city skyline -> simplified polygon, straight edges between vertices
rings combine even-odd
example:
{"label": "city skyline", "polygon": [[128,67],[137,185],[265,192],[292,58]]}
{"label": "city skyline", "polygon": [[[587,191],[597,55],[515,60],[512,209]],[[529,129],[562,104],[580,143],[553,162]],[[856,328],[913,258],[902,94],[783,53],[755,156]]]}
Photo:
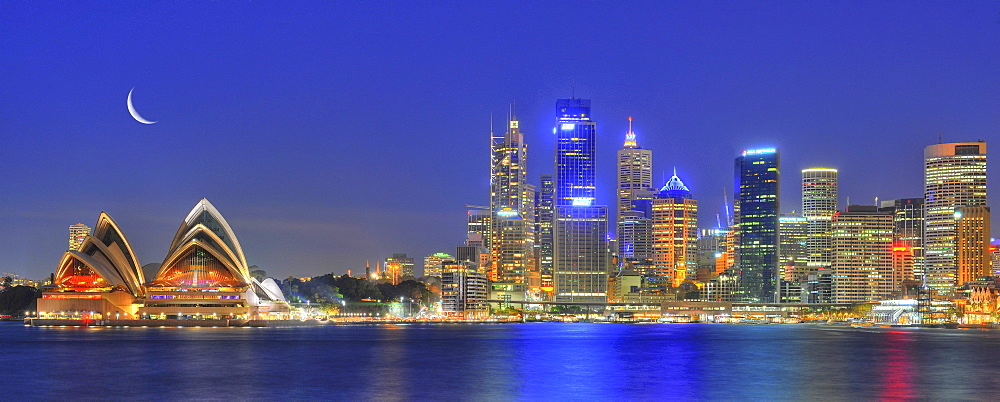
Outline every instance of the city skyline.
{"label": "city skyline", "polygon": [[[659,188],[673,169],[698,193],[700,228],[714,226],[726,190],[731,203],[732,159],[744,149],[776,147],[782,154],[781,213],[799,209],[798,171],[816,166],[839,169],[840,206],[923,196],[922,150],[942,138],[943,142],[991,141],[1000,125],[996,52],[1000,39],[995,7],[969,5],[961,9],[931,5],[905,10],[906,18],[871,21],[887,7],[874,5],[855,16],[847,5],[819,7],[733,5],[710,19],[692,17],[693,8],[647,5],[647,14],[597,4],[570,11],[560,22],[599,14],[608,17],[583,35],[588,44],[566,43],[557,53],[519,67],[487,68],[474,58],[508,52],[530,57],[550,48],[529,39],[550,37],[554,28],[534,27],[506,41],[479,33],[434,47],[418,43],[453,31],[419,29],[460,15],[465,31],[477,22],[498,23],[513,12],[496,5],[487,18],[470,8],[423,11],[393,27],[366,9],[349,10],[372,30],[353,41],[315,39],[351,28],[296,27],[305,44],[295,45],[281,38],[257,42],[207,26],[183,34],[152,23],[150,30],[134,29],[157,20],[131,7],[112,9],[107,17],[60,26],[46,36],[35,24],[44,18],[67,21],[75,10],[101,8],[75,4],[41,17],[9,4],[1,7],[15,34],[0,40],[13,62],[1,67],[5,97],[0,128],[5,137],[0,188],[6,196],[0,219],[9,230],[0,236],[0,270],[40,278],[55,270],[53,256],[65,248],[67,226],[107,210],[136,241],[140,263],[160,261],[168,251],[145,245],[165,244],[188,199],[206,197],[227,211],[244,241],[255,245],[247,260],[279,276],[361,271],[365,264],[399,252],[418,257],[450,251],[464,240],[465,204],[486,204],[489,190],[483,147],[491,112],[500,117],[506,103],[517,99],[519,120],[533,159],[527,182],[538,186],[538,175],[552,172],[552,101],[570,96],[591,99],[597,122],[597,205],[615,206],[615,156],[632,115],[639,144],[655,153],[652,186]],[[408,44],[458,65],[440,71],[425,61],[402,61],[411,71],[379,85],[375,82],[398,71],[372,67],[391,61]],[[281,10],[274,25],[262,27],[257,36],[285,32],[294,20],[337,21],[336,10]],[[195,26],[218,18],[223,26],[243,26],[210,4],[184,19]],[[371,52],[358,50],[368,41],[383,41],[394,28],[417,36]],[[415,92],[424,105],[400,113],[388,106],[398,92]],[[456,77],[442,88],[401,85],[422,75]],[[156,125],[141,125],[130,118],[123,102],[133,86],[136,108]],[[693,18],[692,22],[674,21],[672,36],[656,33],[657,18],[672,20],[671,13]],[[457,59],[447,53],[484,39],[487,48]],[[274,11],[264,4],[242,8],[237,17],[257,18]],[[608,61],[607,69],[574,54],[593,47]],[[820,28],[837,22],[848,36],[838,45]],[[132,38],[114,39],[119,30],[100,26],[111,19],[129,21],[113,27],[137,32]],[[637,44],[663,40],[667,50],[636,53]],[[733,40],[740,24],[756,28],[750,39]],[[171,35],[190,41],[202,34],[210,38],[200,45],[179,45]],[[309,46],[342,53],[344,57],[314,56]],[[524,5],[538,15],[560,9],[556,6]],[[802,40],[777,36],[785,30],[802,30]],[[34,52],[46,40],[55,45],[51,55]],[[772,40],[761,50],[745,44],[755,38]],[[139,44],[145,41],[168,50],[161,56]],[[697,46],[699,35],[713,29],[725,31],[701,37],[712,46]],[[462,68],[485,68],[482,78],[463,73]],[[557,61],[577,63],[559,68],[537,66]],[[858,59],[863,68],[834,71]],[[339,71],[360,84],[334,78]],[[80,44],[65,37],[93,36]],[[74,69],[56,68],[65,60],[73,62]],[[986,204],[999,205],[996,190]],[[333,68],[343,60],[358,64]],[[996,163],[987,174],[996,178]],[[273,242],[275,234],[290,241]]]}

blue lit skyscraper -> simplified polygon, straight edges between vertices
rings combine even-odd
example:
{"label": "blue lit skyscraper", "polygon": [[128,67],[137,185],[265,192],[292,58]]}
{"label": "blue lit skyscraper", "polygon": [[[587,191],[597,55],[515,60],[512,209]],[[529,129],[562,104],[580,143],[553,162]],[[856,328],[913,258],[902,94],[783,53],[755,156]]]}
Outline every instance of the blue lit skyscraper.
{"label": "blue lit skyscraper", "polygon": [[559,99],[557,103],[557,123],[555,129],[557,138],[555,167],[556,193],[556,206],[588,206],[593,204],[596,194],[595,175],[596,123],[590,119],[590,99]]}
{"label": "blue lit skyscraper", "polygon": [[739,281],[737,299],[748,302],[774,302],[779,264],[779,201],[780,187],[779,154],[775,148],[746,150],[735,161],[735,197],[734,214],[736,230],[737,258],[736,265],[739,275]]}
{"label": "blue lit skyscraper", "polygon": [[607,298],[607,283],[610,264],[607,236],[608,230],[607,207],[595,205],[596,194],[595,175],[596,123],[590,119],[590,99],[559,99],[557,104],[555,172],[555,219],[553,231],[554,243],[554,280],[556,301],[605,302]]}

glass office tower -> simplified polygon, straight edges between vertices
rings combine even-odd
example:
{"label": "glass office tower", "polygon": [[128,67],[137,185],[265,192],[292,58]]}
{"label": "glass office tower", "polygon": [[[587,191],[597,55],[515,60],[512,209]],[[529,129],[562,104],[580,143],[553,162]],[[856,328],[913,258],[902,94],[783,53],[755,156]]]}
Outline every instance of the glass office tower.
{"label": "glass office tower", "polygon": [[775,148],[745,150],[735,161],[735,193],[734,218],[737,232],[736,241],[737,258],[736,265],[739,277],[736,299],[747,302],[774,302],[779,264],[779,201],[780,187],[779,154]]}
{"label": "glass office tower", "polygon": [[554,254],[554,271],[555,301],[596,302],[605,302],[607,298],[607,284],[610,262],[607,237],[608,229],[608,208],[596,204],[595,158],[596,154],[596,124],[590,117],[590,99],[573,99],[557,100],[557,119],[554,131],[556,138],[554,185],[555,189]]}

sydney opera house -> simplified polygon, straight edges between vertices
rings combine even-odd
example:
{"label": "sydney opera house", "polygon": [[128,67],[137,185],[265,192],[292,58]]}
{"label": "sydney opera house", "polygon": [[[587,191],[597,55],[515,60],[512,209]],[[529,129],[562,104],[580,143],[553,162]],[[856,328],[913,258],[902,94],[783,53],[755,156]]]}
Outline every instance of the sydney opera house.
{"label": "sydney opera house", "polygon": [[161,264],[140,265],[128,241],[115,221],[107,213],[101,212],[92,235],[88,236],[77,249],[65,252],[59,262],[52,286],[46,289],[38,303],[38,311],[51,317],[86,317],[128,319],[287,319],[291,310],[275,281],[270,278],[259,281],[251,275],[241,246],[232,229],[216,208],[207,199],[203,199],[189,212],[177,231]]}

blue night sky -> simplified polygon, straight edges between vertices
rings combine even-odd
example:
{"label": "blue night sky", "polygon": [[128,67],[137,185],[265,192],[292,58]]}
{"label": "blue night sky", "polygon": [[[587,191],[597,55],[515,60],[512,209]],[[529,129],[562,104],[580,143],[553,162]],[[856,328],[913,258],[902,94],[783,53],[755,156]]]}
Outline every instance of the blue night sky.
{"label": "blue night sky", "polygon": [[[922,196],[922,149],[942,136],[946,142],[986,139],[997,154],[1000,125],[1000,2],[626,2],[382,2],[0,2],[0,238],[0,270],[38,278],[52,272],[66,246],[68,224],[93,224],[102,209],[118,220],[143,264],[161,261],[181,220],[201,197],[209,198],[233,225],[250,261],[277,277],[345,272],[399,251],[418,257],[437,251],[452,252],[464,239],[466,205],[488,202],[488,132],[491,113],[497,116],[497,131],[512,99],[528,143],[530,181],[552,171],[554,100],[572,95],[592,99],[598,134],[600,203],[613,204],[614,160],[631,115],[640,145],[653,150],[657,182],[674,167],[700,201],[702,226],[713,225],[725,190],[732,196],[733,160],[742,149],[774,145],[782,151],[782,210],[799,210],[800,168],[839,167],[842,203]],[[137,110],[156,125],[143,125],[130,118],[124,101],[131,88]],[[992,160],[989,175],[995,184],[999,165]],[[989,204],[1000,205],[994,189]]]}

